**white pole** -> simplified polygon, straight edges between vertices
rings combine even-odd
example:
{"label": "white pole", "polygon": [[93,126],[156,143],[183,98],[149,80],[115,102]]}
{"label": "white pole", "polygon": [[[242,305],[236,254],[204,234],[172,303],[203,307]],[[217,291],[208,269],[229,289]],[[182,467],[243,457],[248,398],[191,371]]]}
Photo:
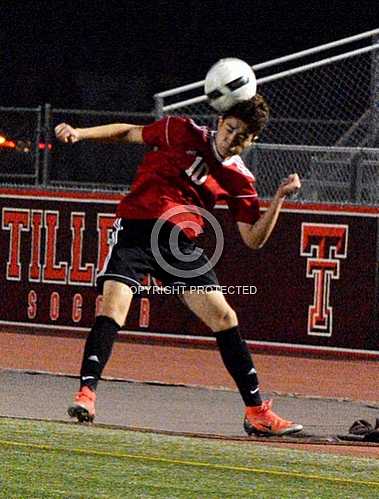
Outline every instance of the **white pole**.
{"label": "white pole", "polygon": [[323,66],[328,64],[342,60],[379,49],[379,43],[374,45],[366,47],[342,54],[311,63],[300,67],[285,71],[266,77],[257,80],[257,84],[260,84],[276,80],[281,78],[312,69]]}
{"label": "white pole", "polygon": [[[329,43],[298,52],[285,56],[261,63],[252,66],[253,70],[255,71],[293,60],[309,55],[350,43],[372,36],[379,35],[379,28],[374,30],[368,31],[360,34],[345,38]],[[160,92],[153,96],[162,98],[167,97],[198,88],[204,85],[204,79],[193,83],[184,85],[176,88]]]}
{"label": "white pole", "polygon": [[[332,57],[331,57],[293,69],[277,73],[257,80],[257,85],[280,79],[284,77],[309,70],[341,60],[342,60],[364,53],[373,51],[379,49],[379,43],[371,46],[366,47]],[[202,102],[207,100],[207,96],[204,95],[183,101],[163,106],[163,111],[175,110],[175,109],[193,104]]]}
{"label": "white pole", "polygon": [[377,148],[358,147],[334,146],[313,146],[303,145],[283,144],[279,144],[259,143],[254,146],[256,149],[265,150],[285,151],[302,152],[325,152],[348,153],[353,153],[360,152],[369,154],[378,155],[379,153]]}

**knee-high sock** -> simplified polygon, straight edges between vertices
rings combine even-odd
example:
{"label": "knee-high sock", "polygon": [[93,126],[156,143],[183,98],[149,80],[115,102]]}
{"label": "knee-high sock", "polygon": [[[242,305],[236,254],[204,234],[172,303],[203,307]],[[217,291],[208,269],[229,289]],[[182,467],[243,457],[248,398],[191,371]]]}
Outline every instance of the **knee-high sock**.
{"label": "knee-high sock", "polygon": [[112,349],[120,327],[113,319],[105,316],[98,316],[86,340],[80,374],[80,387],[87,386],[93,390],[96,390],[99,379],[104,368],[111,355]]}
{"label": "knee-high sock", "polygon": [[229,329],[215,333],[216,340],[223,361],[226,368],[234,380],[238,388],[242,398],[246,406],[255,406],[260,405],[262,401],[259,390],[259,386],[257,374],[249,351],[246,343],[241,337],[239,333],[239,327],[236,326]]}

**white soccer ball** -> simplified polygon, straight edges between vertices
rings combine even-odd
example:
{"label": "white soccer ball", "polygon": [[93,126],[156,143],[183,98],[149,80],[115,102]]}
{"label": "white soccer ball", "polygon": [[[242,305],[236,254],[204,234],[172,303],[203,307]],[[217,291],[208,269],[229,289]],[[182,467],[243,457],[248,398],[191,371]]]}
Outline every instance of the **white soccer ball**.
{"label": "white soccer ball", "polygon": [[245,62],[237,58],[224,58],[215,63],[209,70],[206,76],[204,88],[209,103],[216,111],[225,112],[238,102],[252,98],[256,93],[256,77],[251,67]]}

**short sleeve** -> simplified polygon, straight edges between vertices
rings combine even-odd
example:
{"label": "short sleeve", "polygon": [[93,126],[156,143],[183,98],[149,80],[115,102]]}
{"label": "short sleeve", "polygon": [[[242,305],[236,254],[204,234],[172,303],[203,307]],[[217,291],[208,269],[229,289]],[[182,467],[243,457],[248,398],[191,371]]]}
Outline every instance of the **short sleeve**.
{"label": "short sleeve", "polygon": [[242,222],[247,223],[253,225],[260,217],[260,205],[258,196],[256,192],[253,194],[249,194],[232,197],[230,197],[226,200],[230,211],[233,217],[236,222]]}
{"label": "short sleeve", "polygon": [[260,206],[258,194],[255,188],[255,176],[247,169],[240,157],[234,157],[224,162],[223,167],[217,171],[217,179],[223,188],[226,190],[227,194],[224,198],[235,221],[253,224],[260,218]]}
{"label": "short sleeve", "polygon": [[151,146],[166,147],[172,147],[188,143],[190,143],[193,137],[191,122],[189,119],[178,117],[168,116],[143,127],[142,134],[144,143]]}
{"label": "short sleeve", "polygon": [[165,132],[166,132],[167,122],[168,118],[166,117],[143,127],[142,134],[144,143],[151,146],[160,146],[165,145],[166,141]]}

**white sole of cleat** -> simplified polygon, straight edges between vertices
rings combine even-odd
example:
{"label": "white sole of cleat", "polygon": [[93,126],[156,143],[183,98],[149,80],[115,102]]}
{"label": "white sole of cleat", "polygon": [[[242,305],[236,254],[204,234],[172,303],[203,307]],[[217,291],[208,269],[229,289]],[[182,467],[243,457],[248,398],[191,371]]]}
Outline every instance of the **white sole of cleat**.
{"label": "white sole of cleat", "polygon": [[303,426],[300,424],[294,425],[290,428],[286,429],[281,432],[273,432],[269,430],[265,431],[263,431],[259,430],[254,427],[245,419],[244,422],[244,429],[246,433],[250,436],[252,435],[261,436],[283,436],[288,435],[299,432],[303,430]]}

